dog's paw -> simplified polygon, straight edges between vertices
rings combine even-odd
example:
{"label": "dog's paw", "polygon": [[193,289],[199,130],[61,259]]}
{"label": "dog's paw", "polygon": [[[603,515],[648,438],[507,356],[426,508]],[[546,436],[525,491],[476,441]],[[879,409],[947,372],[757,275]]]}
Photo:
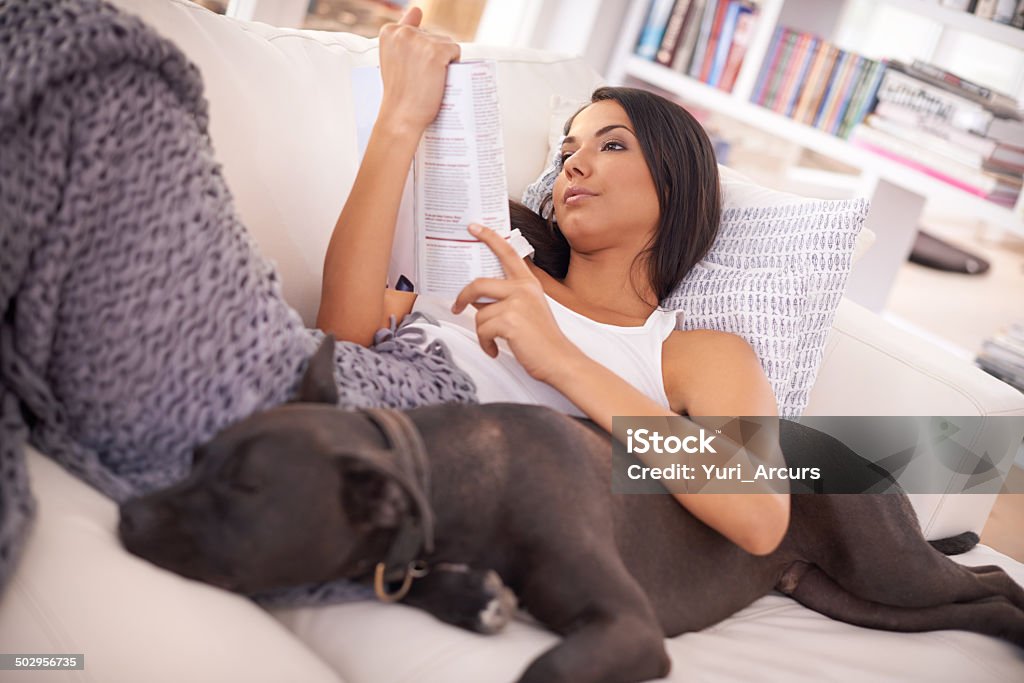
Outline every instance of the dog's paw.
{"label": "dog's paw", "polygon": [[439,563],[431,567],[429,574],[415,582],[405,602],[426,610],[442,621],[465,629],[484,634],[492,634],[502,630],[515,614],[518,600],[512,590],[505,586],[498,573],[492,570],[480,570],[461,563]]}
{"label": "dog's paw", "polygon": [[484,579],[484,594],[492,596],[485,607],[479,614],[475,630],[481,633],[488,634],[496,633],[503,629],[515,614],[518,604],[516,597],[512,590],[504,585],[499,575],[494,570],[488,570]]}

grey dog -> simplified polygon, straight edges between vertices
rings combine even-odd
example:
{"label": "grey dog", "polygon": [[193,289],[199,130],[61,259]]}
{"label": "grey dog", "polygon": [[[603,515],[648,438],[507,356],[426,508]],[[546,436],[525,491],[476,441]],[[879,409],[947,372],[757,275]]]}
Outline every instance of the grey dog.
{"label": "grey dog", "polygon": [[[1024,647],[1024,590],[997,566],[963,568],[924,540],[911,507],[903,495],[792,495],[791,523],[781,546],[768,556],[750,555],[693,517],[667,495],[614,495],[609,487],[612,449],[604,432],[544,407],[504,404],[472,406],[438,405],[405,412],[337,410],[329,339],[309,362],[299,401],[257,414],[227,428],[196,451],[192,474],[176,486],[126,503],[121,509],[120,535],[128,550],[183,575],[247,594],[342,577],[374,582],[380,597],[420,607],[449,623],[483,632],[499,630],[515,610],[515,595],[536,619],[565,638],[530,664],[520,681],[636,681],[667,675],[670,665],[663,638],[712,626],[774,589],[831,618],[862,626],[899,631],[961,629],[992,635]],[[793,450],[821,453],[846,448],[830,437],[795,425],[782,430],[780,440],[788,461]]]}

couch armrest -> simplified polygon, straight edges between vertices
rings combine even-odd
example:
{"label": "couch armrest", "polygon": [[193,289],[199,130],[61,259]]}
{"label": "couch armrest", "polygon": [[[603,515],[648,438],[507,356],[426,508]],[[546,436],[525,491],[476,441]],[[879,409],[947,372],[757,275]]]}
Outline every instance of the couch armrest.
{"label": "couch armrest", "polygon": [[[1024,395],[971,364],[892,325],[867,309],[844,299],[839,307],[820,370],[805,414],[809,416],[903,415],[946,416],[1024,416]],[[995,501],[995,494],[936,494],[911,494],[911,499],[927,537],[937,538],[970,530],[980,533]],[[1000,464],[1008,471],[1010,460]]]}
{"label": "couch armrest", "polygon": [[1024,394],[984,372],[969,362],[954,356],[904,330],[899,329],[863,307],[844,298],[838,309],[832,332],[825,348],[824,357],[805,414],[812,415],[1024,415]]}

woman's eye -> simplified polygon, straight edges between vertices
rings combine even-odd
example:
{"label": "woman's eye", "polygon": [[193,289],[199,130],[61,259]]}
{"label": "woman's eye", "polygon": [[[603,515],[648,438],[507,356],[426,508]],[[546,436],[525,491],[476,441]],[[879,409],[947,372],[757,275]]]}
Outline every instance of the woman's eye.
{"label": "woman's eye", "polygon": [[602,150],[623,150],[626,148],[622,144],[616,141],[608,141],[602,145]]}
{"label": "woman's eye", "polygon": [[571,152],[563,152],[559,157],[559,164],[564,165],[567,160],[571,157],[573,153]]}

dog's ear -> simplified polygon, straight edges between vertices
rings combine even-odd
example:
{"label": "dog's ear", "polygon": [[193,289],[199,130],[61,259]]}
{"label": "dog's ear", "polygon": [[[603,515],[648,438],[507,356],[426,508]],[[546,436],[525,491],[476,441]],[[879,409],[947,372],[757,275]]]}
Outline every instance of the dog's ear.
{"label": "dog's ear", "polygon": [[331,405],[336,405],[339,399],[334,377],[334,355],[335,339],[333,335],[327,334],[316,351],[310,358],[300,383],[297,395],[291,402],[296,403],[325,403]]}
{"label": "dog's ear", "polygon": [[354,523],[360,524],[364,523],[373,528],[397,528],[408,514],[411,506],[408,496],[400,484],[389,474],[381,470],[366,460],[347,455],[337,456],[336,463],[342,480],[343,502],[347,516]]}

